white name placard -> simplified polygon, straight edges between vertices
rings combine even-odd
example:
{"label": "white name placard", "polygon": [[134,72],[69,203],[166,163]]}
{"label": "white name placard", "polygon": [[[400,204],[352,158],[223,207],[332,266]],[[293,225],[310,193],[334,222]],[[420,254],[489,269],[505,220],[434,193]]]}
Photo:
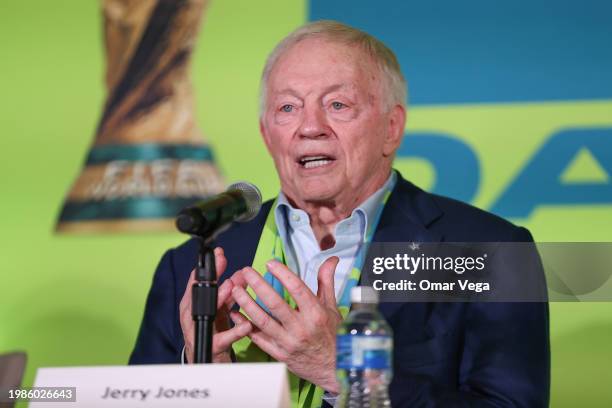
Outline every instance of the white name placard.
{"label": "white name placard", "polygon": [[285,408],[290,406],[290,402],[286,366],[280,363],[242,363],[238,364],[172,365],[111,366],[99,367],[41,368],[37,371],[34,387],[76,387],[76,402],[31,402],[29,406],[33,408],[70,407],[74,408],[119,407],[206,407],[223,408],[240,407]]}

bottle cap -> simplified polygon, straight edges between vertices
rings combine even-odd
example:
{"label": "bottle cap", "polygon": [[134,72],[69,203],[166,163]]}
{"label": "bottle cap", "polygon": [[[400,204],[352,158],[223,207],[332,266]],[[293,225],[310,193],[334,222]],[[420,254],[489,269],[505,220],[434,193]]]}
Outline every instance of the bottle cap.
{"label": "bottle cap", "polygon": [[378,298],[378,294],[372,287],[366,286],[358,286],[352,288],[350,293],[351,297],[351,303],[377,304],[379,299]]}

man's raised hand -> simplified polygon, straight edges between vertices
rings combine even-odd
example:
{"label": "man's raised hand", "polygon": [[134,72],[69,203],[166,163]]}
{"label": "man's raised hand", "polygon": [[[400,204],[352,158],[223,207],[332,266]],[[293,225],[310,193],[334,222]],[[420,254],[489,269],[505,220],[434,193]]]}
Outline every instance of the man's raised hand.
{"label": "man's raised hand", "polygon": [[[336,331],[342,319],[337,307],[334,286],[334,275],[338,261],[338,257],[330,257],[322,264],[318,272],[318,290],[316,296],[298,276],[277,260],[268,262],[268,269],[284,286],[296,302],[298,308],[292,309],[285,301],[263,278],[258,272],[249,267],[244,268],[232,276],[233,283],[232,296],[249,317],[254,327],[248,335],[256,345],[275,359],[286,364],[291,372],[331,392],[339,393],[339,385],[336,379],[335,367],[336,351]],[[244,288],[245,283],[253,289],[257,296],[269,310],[270,314],[263,310],[251,297]],[[249,321],[241,315],[237,315],[233,318],[241,324]]]}

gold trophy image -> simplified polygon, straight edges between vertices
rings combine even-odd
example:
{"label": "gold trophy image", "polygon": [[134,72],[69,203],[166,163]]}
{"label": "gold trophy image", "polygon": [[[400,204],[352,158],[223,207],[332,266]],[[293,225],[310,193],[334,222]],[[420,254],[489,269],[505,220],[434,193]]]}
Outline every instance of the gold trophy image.
{"label": "gold trophy image", "polygon": [[103,112],[83,169],[65,199],[56,227],[59,232],[96,232],[174,230],[174,218],[183,207],[222,191],[224,187],[221,175],[215,164],[212,152],[195,122],[193,89],[189,79],[189,63],[207,0],[101,0],[104,19],[104,37],[107,66],[105,80],[107,95]]}

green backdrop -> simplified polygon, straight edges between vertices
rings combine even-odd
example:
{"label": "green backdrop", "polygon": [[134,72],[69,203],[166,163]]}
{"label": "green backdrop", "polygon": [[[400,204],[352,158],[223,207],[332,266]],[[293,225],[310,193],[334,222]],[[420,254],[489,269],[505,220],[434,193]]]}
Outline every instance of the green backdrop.
{"label": "green backdrop", "polygon": [[[28,352],[27,384],[31,384],[37,367],[50,366],[125,364],[133,345],[155,265],[165,250],[181,243],[185,238],[177,233],[105,235],[54,235],[53,228],[57,213],[69,186],[79,172],[99,118],[104,99],[101,15],[98,2],[79,0],[32,1],[2,0],[0,7],[1,74],[0,223],[0,352],[20,349]],[[198,121],[214,148],[220,166],[228,181],[247,179],[260,186],[266,198],[275,195],[278,185],[272,164],[258,135],[258,79],[266,55],[280,38],[306,20],[306,6],[302,1],[255,0],[217,0],[210,3],[194,56],[192,77],[196,88]],[[586,102],[570,104],[563,103],[515,105],[442,106],[409,110],[409,130],[450,130],[477,148],[484,175],[475,203],[485,208],[550,131],[567,124],[612,124],[612,101]],[[608,303],[568,303],[551,305],[552,378],[552,406],[610,406],[612,402],[612,349],[612,305]],[[530,228],[538,241],[612,241],[612,213],[609,206],[540,208],[528,219],[514,221]],[[396,163],[404,175],[427,189],[436,177],[426,162],[406,160]],[[513,138],[515,127],[528,123],[527,130]],[[577,163],[576,175],[590,169]],[[492,128],[501,139],[489,138]]]}

